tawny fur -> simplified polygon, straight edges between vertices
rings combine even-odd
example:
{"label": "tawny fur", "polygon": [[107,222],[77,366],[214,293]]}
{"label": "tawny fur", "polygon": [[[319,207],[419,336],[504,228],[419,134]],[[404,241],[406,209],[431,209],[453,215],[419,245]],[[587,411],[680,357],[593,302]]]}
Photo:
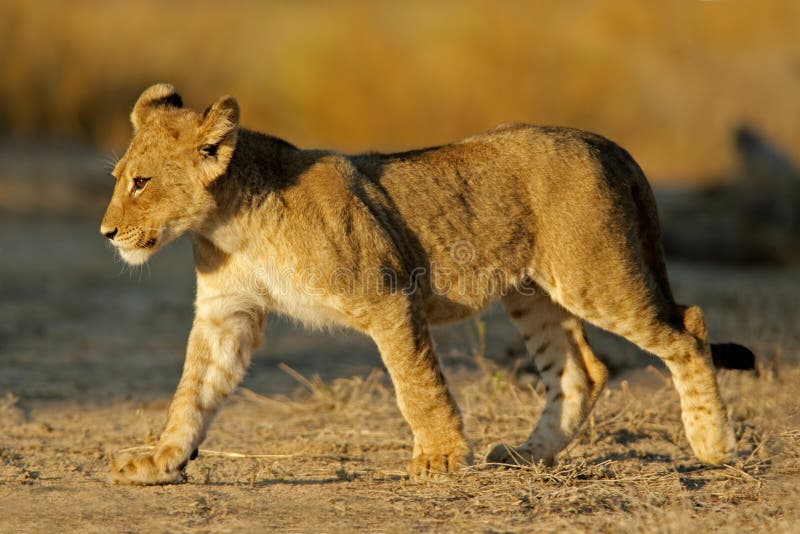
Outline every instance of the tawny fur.
{"label": "tawny fur", "polygon": [[583,320],[620,335],[663,358],[672,373],[681,399],[686,434],[697,457],[713,465],[727,461],[735,446],[715,377],[701,312],[675,304],[666,275],[655,204],[645,176],[626,151],[601,136],[573,129],[510,124],[453,144],[398,154],[343,155],[329,151],[300,150],[283,140],[239,128],[239,107],[232,97],[223,97],[201,114],[185,108],[173,87],[162,83],[145,90],[133,109],[134,139],[112,173],[118,180],[101,228],[129,263],[142,263],[166,243],[188,230],[193,238],[197,279],[196,311],[182,377],[157,446],[151,454],[118,457],[111,468],[114,481],[155,485],[182,480],[182,469],[202,441],[221,402],[236,388],[260,339],[266,312],[279,311],[311,324],[340,324],[365,332],[375,340],[393,382],[399,406],[415,435],[410,474],[455,470],[471,461],[460,414],[446,385],[431,343],[429,325],[465,318],[501,299],[520,331],[548,389],[545,411],[529,439],[519,447],[498,446],[489,455],[490,462],[552,461],[577,433],[603,388],[608,373],[584,339]]}

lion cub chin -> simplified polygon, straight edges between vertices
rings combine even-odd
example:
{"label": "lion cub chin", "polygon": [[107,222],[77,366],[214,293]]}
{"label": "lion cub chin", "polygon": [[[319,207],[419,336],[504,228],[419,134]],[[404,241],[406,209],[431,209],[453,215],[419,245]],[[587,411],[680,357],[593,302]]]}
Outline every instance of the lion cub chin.
{"label": "lion cub chin", "polygon": [[183,481],[183,468],[196,454],[222,401],[237,387],[261,338],[265,316],[271,309],[311,324],[343,324],[372,336],[393,382],[400,410],[414,433],[409,472],[413,476],[452,472],[472,462],[461,416],[440,369],[429,331],[431,325],[465,318],[499,300],[521,333],[548,394],[540,419],[526,441],[516,447],[502,443],[491,450],[487,461],[506,464],[554,461],[579,430],[605,386],[607,371],[584,338],[585,321],[620,335],[664,359],[680,396],[685,431],[695,455],[705,463],[725,463],[734,452],[735,441],[719,391],[712,361],[752,368],[753,354],[740,345],[710,346],[701,310],[675,303],[667,277],[654,198],[642,171],[626,151],[601,136],[574,129],[511,124],[451,144],[398,154],[345,155],[323,150],[302,150],[284,141],[239,127],[239,106],[233,97],[222,97],[200,113],[187,108],[171,84],[157,84],[144,91],[132,109],[133,138],[113,171],[116,184],[100,229],[128,263],[139,265],[171,240],[188,231],[193,238],[197,281],[196,310],[182,375],[158,443],[147,454],[121,454],[112,463],[112,479],[119,483],[162,484]]}
{"label": "lion cub chin", "polygon": [[117,250],[121,258],[128,264],[132,266],[137,266],[142,265],[148,261],[153,254],[153,252],[149,250],[134,248],[128,249],[118,248]]}

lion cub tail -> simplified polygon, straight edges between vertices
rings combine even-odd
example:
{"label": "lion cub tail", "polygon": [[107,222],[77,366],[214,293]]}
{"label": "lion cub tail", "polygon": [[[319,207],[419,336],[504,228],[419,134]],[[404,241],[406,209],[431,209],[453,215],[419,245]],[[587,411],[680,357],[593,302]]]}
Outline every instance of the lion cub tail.
{"label": "lion cub tail", "polygon": [[755,369],[755,355],[751,350],[744,346],[734,343],[715,343],[710,346],[712,354],[713,363],[715,367],[723,369],[746,370],[751,370]]}

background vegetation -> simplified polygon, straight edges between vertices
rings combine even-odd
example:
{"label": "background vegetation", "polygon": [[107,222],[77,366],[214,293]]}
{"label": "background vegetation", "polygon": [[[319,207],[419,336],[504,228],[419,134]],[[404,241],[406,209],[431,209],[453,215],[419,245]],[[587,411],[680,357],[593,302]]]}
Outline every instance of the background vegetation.
{"label": "background vegetation", "polygon": [[245,125],[287,138],[303,146],[322,146],[348,151],[400,149],[450,141],[510,120],[578,126],[600,132],[628,147],[654,179],[704,179],[727,172],[733,162],[731,131],[742,122],[751,123],[787,149],[800,149],[800,3],[791,0],[641,2],[636,0],[511,2],[121,2],[0,0],[0,133],[88,139],[107,149],[121,150],[129,135],[126,115],[141,90],[155,81],[170,81],[180,89],[187,104],[201,108],[222,94],[234,94],[241,102]]}

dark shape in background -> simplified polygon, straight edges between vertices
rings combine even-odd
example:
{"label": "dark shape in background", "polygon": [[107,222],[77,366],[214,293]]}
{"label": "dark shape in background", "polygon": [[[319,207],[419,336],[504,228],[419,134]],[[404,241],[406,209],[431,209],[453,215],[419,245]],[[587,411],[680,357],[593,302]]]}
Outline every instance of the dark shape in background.
{"label": "dark shape in background", "polygon": [[800,258],[800,170],[783,150],[750,126],[742,125],[733,133],[734,146],[739,160],[737,167],[713,185],[700,188],[664,189],[658,192],[659,209],[663,227],[665,248],[669,256],[713,263],[763,265],[796,263]]}

